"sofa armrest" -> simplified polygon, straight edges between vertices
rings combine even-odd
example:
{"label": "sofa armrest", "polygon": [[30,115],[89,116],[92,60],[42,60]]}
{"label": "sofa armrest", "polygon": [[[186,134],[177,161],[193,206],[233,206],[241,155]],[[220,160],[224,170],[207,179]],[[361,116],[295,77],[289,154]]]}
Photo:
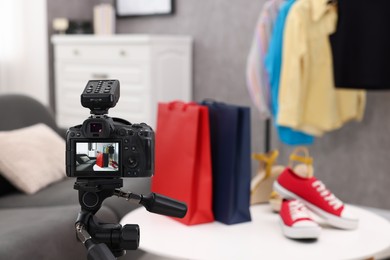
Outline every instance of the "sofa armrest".
{"label": "sofa armrest", "polygon": [[57,132],[65,141],[66,139],[66,135],[67,129],[63,128],[58,128]]}

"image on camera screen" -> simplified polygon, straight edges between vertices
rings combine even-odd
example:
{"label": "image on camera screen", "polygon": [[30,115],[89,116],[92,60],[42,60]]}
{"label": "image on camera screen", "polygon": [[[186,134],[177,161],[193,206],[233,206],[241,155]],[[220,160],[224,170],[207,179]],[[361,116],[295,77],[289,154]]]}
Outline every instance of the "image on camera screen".
{"label": "image on camera screen", "polygon": [[76,150],[75,165],[76,171],[81,172],[115,171],[119,170],[119,142],[76,142]]}

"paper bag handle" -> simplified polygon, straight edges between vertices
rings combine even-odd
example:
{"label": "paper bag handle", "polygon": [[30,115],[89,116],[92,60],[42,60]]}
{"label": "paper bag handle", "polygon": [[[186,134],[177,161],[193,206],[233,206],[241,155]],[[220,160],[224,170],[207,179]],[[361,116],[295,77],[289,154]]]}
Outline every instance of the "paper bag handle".
{"label": "paper bag handle", "polygon": [[309,155],[309,151],[307,147],[297,147],[291,154],[289,159],[290,159],[289,163],[289,167],[292,168],[294,164],[294,162],[297,162],[305,164],[310,167],[310,170],[308,172],[308,176],[306,177],[312,177],[313,175],[312,164],[313,166],[313,158]]}
{"label": "paper bag handle", "polygon": [[174,110],[172,109],[178,108],[183,111],[186,111],[189,106],[192,106],[197,104],[194,102],[189,102],[187,103],[182,101],[176,100],[168,103],[168,109],[170,110]]}

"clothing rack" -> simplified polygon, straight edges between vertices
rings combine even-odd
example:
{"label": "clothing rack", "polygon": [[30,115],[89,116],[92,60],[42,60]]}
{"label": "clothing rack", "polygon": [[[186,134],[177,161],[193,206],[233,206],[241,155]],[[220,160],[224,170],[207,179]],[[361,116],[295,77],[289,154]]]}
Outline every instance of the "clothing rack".
{"label": "clothing rack", "polygon": [[267,118],[265,122],[265,129],[264,134],[265,132],[264,140],[265,138],[264,147],[264,152],[267,153],[271,150],[271,119]]}

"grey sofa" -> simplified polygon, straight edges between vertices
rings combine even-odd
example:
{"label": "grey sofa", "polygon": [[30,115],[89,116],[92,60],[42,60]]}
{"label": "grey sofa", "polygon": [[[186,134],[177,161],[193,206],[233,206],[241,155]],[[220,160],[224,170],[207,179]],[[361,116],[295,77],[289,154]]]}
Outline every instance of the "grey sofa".
{"label": "grey sofa", "polygon": [[[89,155],[83,154],[77,154],[76,157],[76,171],[92,171],[92,168],[96,161],[95,159],[92,159],[87,156]],[[86,161],[82,160],[82,157],[86,158],[90,159]]]}
{"label": "grey sofa", "polygon": [[[33,195],[26,195],[18,191],[0,175],[0,259],[17,260],[26,259],[33,260],[58,259],[56,260],[67,259],[77,260],[86,259],[86,251],[83,245],[76,241],[74,223],[80,208],[78,201],[77,191],[73,189],[75,179],[67,178],[60,182],[55,183]],[[0,131],[17,129],[42,122],[49,126],[64,137],[66,131],[57,127],[53,117],[47,108],[29,97],[18,95],[1,95],[0,100]],[[117,223],[127,213],[136,207],[119,198],[113,197],[106,200],[97,215],[102,220],[108,223]],[[150,188],[149,179],[145,178],[124,179],[124,185],[123,189],[140,193],[148,193]],[[127,255],[119,259],[137,259],[145,253],[138,250],[136,251],[128,251]]]}

